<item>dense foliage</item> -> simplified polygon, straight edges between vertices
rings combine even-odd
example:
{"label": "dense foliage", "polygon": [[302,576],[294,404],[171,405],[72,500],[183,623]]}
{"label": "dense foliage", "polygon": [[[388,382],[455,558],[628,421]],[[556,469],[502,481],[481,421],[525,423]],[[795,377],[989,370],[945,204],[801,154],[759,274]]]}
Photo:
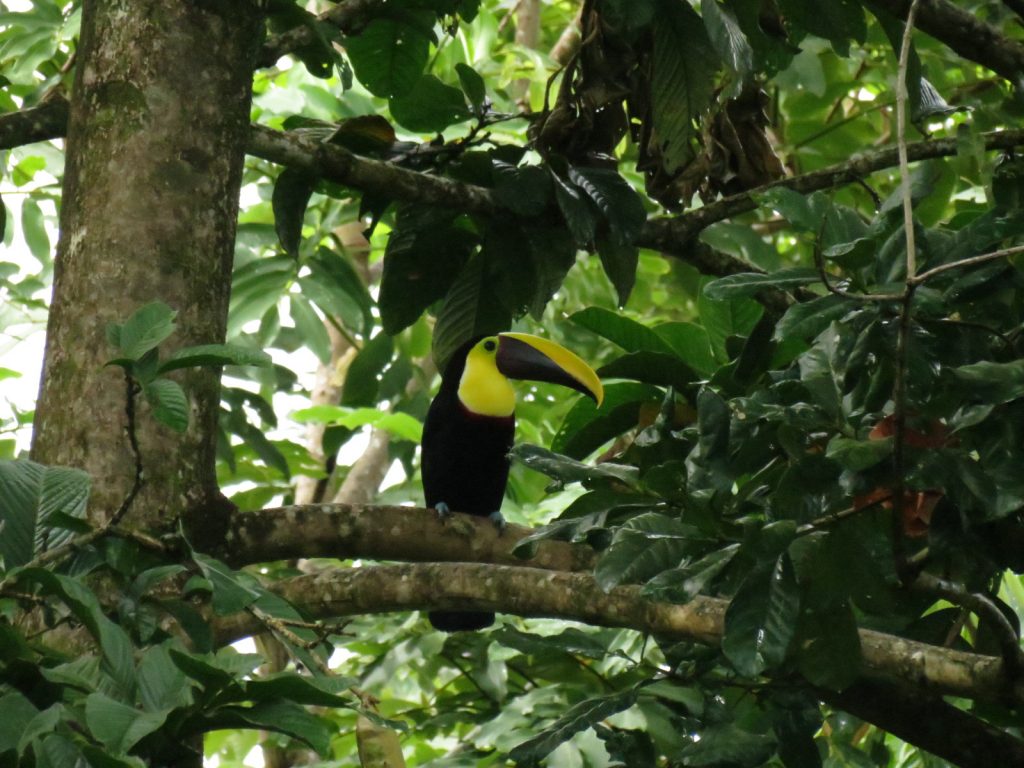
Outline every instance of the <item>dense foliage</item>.
{"label": "dense foliage", "polygon": [[[342,625],[312,623],[273,592],[273,582],[307,571],[366,566],[352,561],[280,562],[233,570],[170,530],[159,536],[85,522],[90,478],[75,469],[1,461],[0,765],[168,765],[201,734],[221,766],[238,766],[261,740],[283,754],[338,766],[358,765],[357,730],[398,733],[409,765],[692,766],[913,766],[945,763],[824,701],[861,677],[861,628],[1017,661],[1024,564],[1024,281],[1015,255],[987,256],[1024,236],[1016,138],[992,139],[1021,114],[1016,80],[960,55],[960,33],[937,22],[913,38],[908,69],[914,244],[909,254],[895,152],[895,91],[905,3],[840,0],[591,0],[543,4],[537,36],[516,33],[530,3],[492,0],[390,0],[331,16],[349,4],[268,2],[268,40],[303,33],[302,44],[254,73],[254,123],[454,184],[443,206],[423,192],[395,196],[251,155],[246,165],[226,344],[164,354],[159,346],[174,333],[174,309],[150,304],[108,331],[111,363],[124,371],[138,417],[186,430],[189,412],[173,370],[225,364],[218,479],[240,509],[334,500],[373,430],[388,446],[368,500],[397,504],[421,501],[416,447],[437,371],[466,338],[513,327],[553,337],[599,365],[607,390],[602,408],[540,385],[524,390],[506,517],[538,528],[518,545],[524,557],[547,538],[593,547],[599,586],[641,585],[647,599],[683,605],[701,594],[730,598],[720,647],[553,619],[502,618],[494,630],[453,636],[431,631],[419,614],[359,616]],[[0,325],[16,335],[44,319],[63,160],[58,143],[32,143],[4,153],[2,194],[11,206],[3,241],[31,257],[0,261]],[[41,2],[0,16],[0,108],[9,113],[55,101],[71,85],[80,3]],[[246,611],[265,622],[264,656],[218,647],[206,619]],[[997,29],[996,45],[1016,50],[1022,27],[1011,3],[972,1],[958,7]],[[978,718],[1020,736],[1020,700],[959,702]],[[76,652],[36,641],[47,626],[82,627]],[[326,387],[307,408],[312,381],[294,368],[318,362]],[[954,583],[943,592],[922,588],[921,573]],[[271,673],[262,668],[277,642],[288,650]],[[13,432],[32,421],[20,412],[0,426]],[[16,459],[14,439],[0,441],[0,456]],[[16,376],[17,362],[4,360],[0,380]]]}

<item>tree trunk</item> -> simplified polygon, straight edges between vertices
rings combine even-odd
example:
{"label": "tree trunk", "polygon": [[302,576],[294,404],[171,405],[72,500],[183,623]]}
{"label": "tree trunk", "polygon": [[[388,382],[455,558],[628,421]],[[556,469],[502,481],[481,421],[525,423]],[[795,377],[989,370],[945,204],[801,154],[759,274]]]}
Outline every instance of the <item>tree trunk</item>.
{"label": "tree trunk", "polygon": [[[112,516],[133,485],[135,460],[126,433],[126,386],[119,369],[103,367],[116,353],[104,339],[107,323],[122,321],[141,305],[159,299],[178,311],[178,330],[168,343],[171,348],[224,341],[239,193],[251,102],[251,73],[262,35],[262,19],[254,3],[168,0],[85,0],[78,63],[71,104],[58,250],[32,456],[38,462],[84,468],[92,477],[91,519],[98,523]],[[143,403],[135,420],[145,483],[131,510],[131,523],[146,527],[166,525],[186,510],[201,510],[217,497],[214,463],[219,397],[219,370],[208,368],[183,371],[178,379],[189,396],[190,427],[181,435],[155,423]]]}

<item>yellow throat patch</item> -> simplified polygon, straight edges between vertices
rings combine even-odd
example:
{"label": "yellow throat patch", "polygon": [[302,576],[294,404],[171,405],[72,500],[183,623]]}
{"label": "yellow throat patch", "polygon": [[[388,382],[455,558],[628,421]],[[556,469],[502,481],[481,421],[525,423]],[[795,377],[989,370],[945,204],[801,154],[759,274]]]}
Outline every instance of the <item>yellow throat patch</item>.
{"label": "yellow throat patch", "polygon": [[478,342],[468,353],[458,389],[458,396],[463,405],[471,412],[482,416],[507,417],[513,415],[515,404],[515,392],[509,380],[498,370],[495,359],[498,345],[498,337],[487,337]]}

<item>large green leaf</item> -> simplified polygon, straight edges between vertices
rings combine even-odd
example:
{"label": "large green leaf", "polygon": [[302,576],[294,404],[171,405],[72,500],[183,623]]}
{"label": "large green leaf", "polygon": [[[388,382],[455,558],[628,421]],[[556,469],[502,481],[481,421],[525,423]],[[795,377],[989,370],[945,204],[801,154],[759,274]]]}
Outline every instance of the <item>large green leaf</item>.
{"label": "large green leaf", "polygon": [[85,720],[93,736],[101,742],[107,749],[116,754],[125,754],[140,740],[160,728],[166,720],[169,711],[143,712],[100,693],[92,693],[85,700]]}
{"label": "large green leaf", "polygon": [[658,5],[658,23],[653,25],[654,47],[651,84],[652,121],[667,173],[674,173],[690,155],[689,142],[694,132],[694,121],[710,102],[719,65],[719,60],[709,40],[702,20],[687,3],[662,0]]}
{"label": "large green leaf", "polygon": [[509,757],[519,765],[536,766],[554,749],[577,733],[594,726],[607,718],[632,706],[636,701],[638,692],[634,687],[627,690],[608,695],[588,699],[573,706],[553,723],[542,731],[513,749]]}
{"label": "large green leaf", "polygon": [[306,208],[317,182],[317,178],[304,171],[286,168],[278,176],[272,193],[272,206],[276,231],[280,242],[285,251],[293,257],[297,257],[301,240],[303,222]]}
{"label": "large green leaf", "polygon": [[347,370],[341,396],[341,404],[347,406],[374,406],[377,400],[381,375],[394,356],[394,346],[392,338],[385,333],[380,333],[362,347],[350,364]]}
{"label": "large green leaf", "polygon": [[598,307],[589,307],[571,315],[569,319],[574,323],[588,329],[620,346],[628,352],[648,351],[669,354],[673,352],[673,348],[654,331],[644,325],[615,312]]}
{"label": "large green leaf", "polygon": [[162,302],[153,302],[139,308],[122,325],[112,324],[107,327],[108,340],[119,348],[124,358],[131,360],[138,360],[165,340],[174,332],[176,312]]}
{"label": "large green leaf", "polygon": [[401,96],[412,90],[418,82],[429,57],[433,20],[431,12],[407,11],[405,19],[375,18],[356,36],[347,38],[345,42],[346,52],[358,79],[374,95],[387,98]]}
{"label": "large green leaf", "polygon": [[603,403],[600,408],[589,398],[579,398],[573,407],[566,415],[552,443],[553,450],[576,459],[582,459],[608,441],[638,425],[640,408],[643,404],[661,402],[662,392],[651,385],[634,383],[618,383],[605,386]]}
{"label": "large green leaf", "polygon": [[250,707],[229,706],[217,710],[209,719],[208,725],[212,728],[248,728],[266,730],[287,734],[304,742],[321,755],[327,754],[330,746],[333,729],[322,719],[310,713],[299,705],[287,700],[261,701]]}
{"label": "large green leaf", "polygon": [[583,464],[568,457],[557,454],[535,445],[519,444],[513,448],[510,455],[530,468],[542,473],[561,483],[580,482],[586,484],[598,482],[621,484],[631,487],[636,487],[639,473],[636,467],[606,462],[594,465]]}
{"label": "large green leaf", "polygon": [[779,666],[785,658],[796,630],[796,624],[800,606],[799,591],[789,556],[784,553],[778,557],[771,569],[756,569],[745,580],[726,611],[722,649],[726,656],[741,674],[752,677]]}
{"label": "large green leaf", "polygon": [[738,551],[739,546],[734,544],[711,552],[691,563],[665,571],[648,582],[644,588],[644,594],[651,599],[685,604],[695,597],[720,573],[726,568]]}
{"label": "large green leaf", "polygon": [[594,576],[599,586],[606,591],[624,583],[633,583],[645,581],[662,572],[678,567],[681,561],[694,550],[696,537],[693,529],[673,517],[655,512],[648,512],[632,518],[616,531],[612,543],[603,553],[595,569]]}
{"label": "large green leaf", "polygon": [[681,760],[680,764],[697,768],[716,768],[720,766],[759,766],[764,764],[775,751],[777,742],[772,735],[752,733],[733,723],[714,724],[698,731],[699,737],[679,750],[677,757]]}
{"label": "large green leaf", "polygon": [[745,35],[731,12],[719,4],[717,0],[701,0],[701,13],[710,41],[721,58],[740,78],[744,78],[754,67],[754,53]]}
{"label": "large green leaf", "polygon": [[730,299],[754,296],[765,288],[791,288],[815,283],[820,279],[816,270],[808,268],[799,267],[779,270],[771,273],[743,273],[731,275],[713,280],[705,285],[703,294],[713,299]]}
{"label": "large green leaf", "polygon": [[433,75],[423,75],[411,90],[400,96],[392,97],[389,103],[391,114],[400,125],[409,130],[420,133],[438,133],[455,124],[469,119],[471,114],[468,108],[462,91],[446,84]]}
{"label": "large green leaf", "polygon": [[854,614],[848,602],[844,600],[826,608],[806,611],[800,618],[799,642],[797,646],[797,661],[801,674],[813,684],[832,690],[841,690],[855,681],[861,671],[861,653],[860,638]]}
{"label": "large green leaf", "polygon": [[188,428],[190,411],[188,398],[181,386],[175,381],[164,378],[159,378],[147,383],[143,388],[143,392],[152,409],[153,418],[179,433],[184,433]]}
{"label": "large green leaf", "polygon": [[983,361],[958,367],[953,370],[953,375],[970,399],[992,404],[1006,403],[1024,396],[1024,360],[1016,360],[1006,363]]}
{"label": "large green leaf", "polygon": [[661,386],[673,386],[681,390],[699,378],[696,372],[676,356],[655,352],[641,351],[624,355],[599,369],[598,374],[602,379],[613,378],[631,379],[645,383]]}
{"label": "large green leaf", "polygon": [[415,322],[426,308],[445,296],[469,258],[470,253],[477,243],[475,235],[458,222],[454,213],[438,209],[408,205],[399,209],[394,229],[390,235],[384,257],[384,263],[378,302],[383,326],[386,333],[393,335]]}
{"label": "large green leaf", "polygon": [[698,311],[701,323],[708,333],[712,348],[717,359],[724,362],[729,358],[726,349],[726,340],[731,336],[747,336],[754,328],[763,313],[763,308],[759,303],[747,298],[724,300],[715,300],[702,291],[698,298]]}
{"label": "large green leaf", "polygon": [[0,697],[0,753],[17,749],[23,734],[32,720],[38,715],[39,711],[33,703],[21,693],[16,690],[6,690]]}
{"label": "large green leaf", "polygon": [[65,542],[73,533],[65,527],[55,527],[53,521],[58,514],[83,520],[92,482],[89,475],[79,470],[61,467],[48,467],[26,460],[14,461],[0,461],[0,520],[3,524],[3,531],[0,537],[0,555],[6,568],[23,565],[47,550]]}
{"label": "large green leaf", "polygon": [[464,343],[478,336],[493,334],[507,329],[511,323],[512,314],[495,290],[482,255],[478,255],[469,262],[455,281],[445,298],[434,329],[433,346],[433,356],[439,370],[443,371],[452,354]]}

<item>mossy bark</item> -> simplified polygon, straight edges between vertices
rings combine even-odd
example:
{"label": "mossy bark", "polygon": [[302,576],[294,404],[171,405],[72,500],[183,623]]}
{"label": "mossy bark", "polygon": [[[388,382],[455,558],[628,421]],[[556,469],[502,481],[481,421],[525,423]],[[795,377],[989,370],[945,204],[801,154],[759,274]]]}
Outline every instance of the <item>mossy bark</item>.
{"label": "mossy bark", "polygon": [[[168,348],[223,341],[225,332],[238,202],[251,102],[251,73],[261,40],[262,22],[254,3],[215,4],[177,0],[89,0],[85,1],[67,141],[67,155],[53,293],[32,456],[42,463],[79,467],[89,472],[95,483],[89,511],[94,522],[106,519],[121,505],[133,483],[135,462],[127,435],[126,387],[119,369],[103,367],[116,353],[104,340],[107,323],[122,321],[141,305],[159,299],[178,311],[178,329]],[[205,509],[217,498],[214,465],[219,399],[219,370],[195,369],[175,374],[190,400],[190,427],[181,435],[156,423],[144,403],[139,406],[136,427],[143,469],[144,484],[127,521],[148,528],[165,527],[187,510]]]}

